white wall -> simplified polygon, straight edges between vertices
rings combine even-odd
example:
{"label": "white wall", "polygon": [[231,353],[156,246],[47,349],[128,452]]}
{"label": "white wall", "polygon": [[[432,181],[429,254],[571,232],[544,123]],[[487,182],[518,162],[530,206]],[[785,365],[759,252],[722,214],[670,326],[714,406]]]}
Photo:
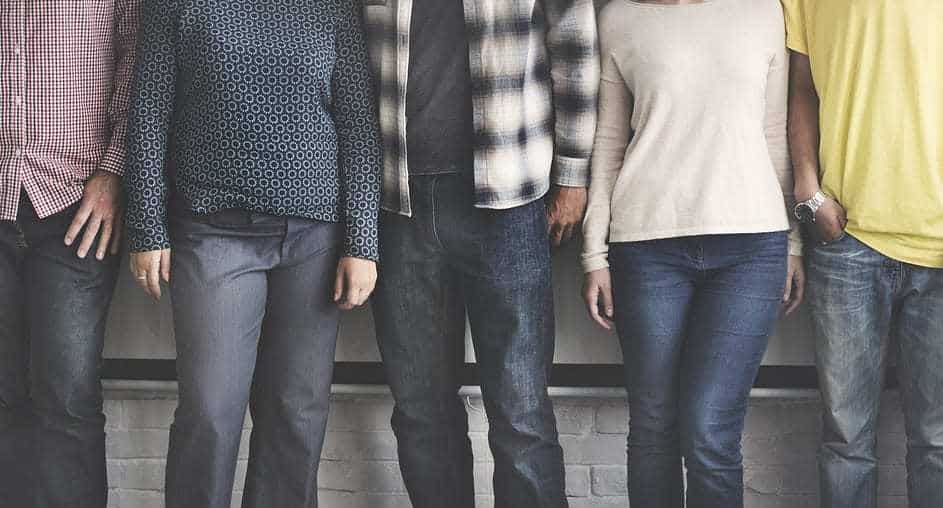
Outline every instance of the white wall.
{"label": "white wall", "polygon": [[[618,363],[622,360],[618,344],[614,336],[593,325],[586,316],[580,297],[582,277],[578,261],[578,245],[573,243],[555,254],[554,264],[557,328],[557,349],[556,362],[561,363]],[[126,268],[123,267],[109,322],[106,356],[110,358],[174,358],[171,314],[167,297],[159,304],[153,302],[136,287]],[[765,363],[780,365],[813,365],[813,358],[811,334],[805,312],[796,317],[783,320],[771,344]],[[368,308],[348,314],[343,322],[337,357],[338,361],[377,361],[378,355],[374,339],[372,319]]]}

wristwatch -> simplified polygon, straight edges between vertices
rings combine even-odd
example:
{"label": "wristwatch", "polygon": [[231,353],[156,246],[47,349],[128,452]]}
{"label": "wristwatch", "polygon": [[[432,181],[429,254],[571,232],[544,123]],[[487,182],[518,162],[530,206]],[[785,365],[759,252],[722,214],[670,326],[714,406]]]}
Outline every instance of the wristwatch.
{"label": "wristwatch", "polygon": [[821,191],[817,191],[809,200],[797,203],[794,209],[794,214],[800,223],[805,224],[815,223],[815,214],[821,206],[827,201],[828,197]]}

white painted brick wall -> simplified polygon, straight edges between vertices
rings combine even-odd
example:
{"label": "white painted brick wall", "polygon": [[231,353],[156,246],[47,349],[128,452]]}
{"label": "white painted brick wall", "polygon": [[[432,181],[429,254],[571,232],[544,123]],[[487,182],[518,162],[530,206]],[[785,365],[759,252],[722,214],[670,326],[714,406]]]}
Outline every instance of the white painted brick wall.
{"label": "white painted brick wall", "polygon": [[[396,444],[388,423],[392,405],[388,396],[335,395],[319,478],[321,508],[409,508],[396,460]],[[815,456],[820,429],[819,406],[815,399],[755,399],[751,404],[744,440],[746,503],[748,508],[803,508],[817,506]],[[160,508],[168,431],[176,401],[172,392],[124,391],[107,391],[108,442],[109,508]],[[567,466],[567,494],[572,508],[627,507],[624,439],[629,415],[625,404],[618,398],[567,398],[556,398],[558,423]],[[905,508],[905,451],[902,419],[896,396],[887,396],[880,422],[880,508]],[[471,437],[475,455],[476,494],[479,507],[493,507],[491,479],[493,468],[486,437],[487,425],[479,398],[468,398]],[[247,419],[237,475],[233,508],[240,505],[250,424]]]}

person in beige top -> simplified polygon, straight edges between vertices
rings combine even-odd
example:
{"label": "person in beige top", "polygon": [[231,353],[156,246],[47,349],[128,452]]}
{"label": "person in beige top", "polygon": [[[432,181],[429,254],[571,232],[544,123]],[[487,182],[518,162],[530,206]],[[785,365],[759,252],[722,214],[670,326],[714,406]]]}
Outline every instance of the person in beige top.
{"label": "person in beige top", "polygon": [[[741,438],[748,396],[780,310],[792,311],[801,303],[804,281],[801,261],[802,245],[798,227],[788,219],[793,187],[786,134],[788,73],[783,14],[778,0],[649,0],[612,0],[599,18],[602,74],[597,135],[592,164],[589,204],[584,224],[584,295],[590,316],[604,328],[616,327],[622,344],[632,421],[628,438],[630,505],[651,508],[734,508],[743,505]],[[687,495],[682,470],[682,460],[687,470]]]}

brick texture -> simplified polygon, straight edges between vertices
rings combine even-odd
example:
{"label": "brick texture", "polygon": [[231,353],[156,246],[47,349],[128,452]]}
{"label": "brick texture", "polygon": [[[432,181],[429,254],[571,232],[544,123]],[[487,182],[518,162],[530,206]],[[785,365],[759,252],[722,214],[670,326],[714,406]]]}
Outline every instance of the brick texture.
{"label": "brick texture", "polygon": [[[406,508],[410,506],[397,465],[396,444],[388,422],[392,405],[388,396],[334,396],[319,478],[321,508]],[[758,399],[751,402],[743,446],[747,508],[804,508],[817,506],[816,448],[821,427],[818,402],[813,399],[788,400]],[[560,436],[567,464],[567,493],[572,508],[627,507],[626,495],[625,438],[630,414],[623,401],[611,398],[565,398],[555,399]],[[162,508],[164,463],[167,449],[167,436],[176,402],[171,394],[122,392],[109,394],[105,407],[108,439],[109,508]],[[894,396],[888,396],[880,420],[879,508],[906,507],[904,436],[899,404]],[[487,439],[487,421],[479,398],[466,398],[470,421],[470,434],[475,456],[476,503],[479,508],[494,506],[491,478],[494,470]],[[239,507],[251,424],[247,419],[242,442],[232,507]]]}

